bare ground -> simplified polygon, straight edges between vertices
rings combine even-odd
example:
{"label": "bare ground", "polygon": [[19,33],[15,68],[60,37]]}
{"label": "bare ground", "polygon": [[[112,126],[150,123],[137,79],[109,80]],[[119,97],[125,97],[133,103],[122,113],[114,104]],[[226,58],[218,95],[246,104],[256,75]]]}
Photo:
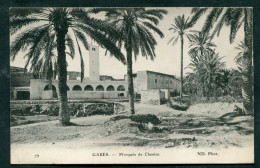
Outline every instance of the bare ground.
{"label": "bare ground", "polygon": [[[174,110],[164,105],[149,105],[138,103],[135,105],[137,114],[156,114],[163,122],[157,126],[155,130],[146,130],[140,131],[137,127],[133,126],[133,122],[129,119],[124,119],[113,122],[109,121],[112,116],[94,116],[78,118],[72,118],[71,120],[74,124],[70,126],[63,127],[59,125],[57,120],[30,124],[11,127],[11,140],[12,148],[20,148],[32,145],[57,147],[58,148],[65,148],[78,149],[86,147],[113,146],[145,147],[172,148],[198,148],[202,147],[219,148],[242,147],[248,147],[253,145],[254,121],[252,116],[245,116],[220,118],[222,115],[233,111],[234,103],[222,103],[200,104],[192,106],[186,111],[180,111]],[[129,104],[124,103],[125,107]],[[46,120],[53,120],[53,118]]]}

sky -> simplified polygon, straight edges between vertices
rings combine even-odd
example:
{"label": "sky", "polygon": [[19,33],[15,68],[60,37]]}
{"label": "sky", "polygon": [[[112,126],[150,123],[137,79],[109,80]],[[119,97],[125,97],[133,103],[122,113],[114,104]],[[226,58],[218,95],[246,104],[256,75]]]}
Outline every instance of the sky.
{"label": "sky", "polygon": [[[158,27],[164,34],[164,38],[160,38],[156,33],[154,36],[158,44],[155,48],[156,57],[153,61],[145,58],[140,55],[137,59],[133,61],[133,72],[147,70],[169,74],[179,77],[180,75],[180,42],[177,42],[174,46],[168,43],[171,38],[173,34],[169,29],[173,21],[176,16],[184,14],[186,18],[191,16],[191,8],[183,7],[175,8],[177,7],[169,7],[165,8],[158,8],[160,9],[164,9],[168,11],[168,14],[164,16],[163,20],[160,21]],[[237,33],[235,40],[231,45],[229,42],[229,27],[223,27],[218,38],[217,36],[212,40],[216,45],[216,51],[219,55],[225,57],[221,60],[226,63],[226,68],[230,68],[237,69],[237,65],[235,64],[234,59],[238,52],[234,49],[237,44],[242,41],[244,37],[243,28],[241,27]],[[110,54],[105,55],[105,49],[99,47],[100,73],[100,75],[107,75],[112,76],[117,79],[123,78],[126,73],[126,66],[124,65],[116,59],[110,56]],[[68,71],[80,71],[80,61],[79,54],[76,50],[76,57],[72,60],[71,58],[67,58],[68,66]],[[184,38],[184,75],[191,70],[185,68],[190,63],[190,59],[188,54],[189,46],[188,38]],[[25,59],[22,57],[26,54],[24,52],[20,52],[14,61],[10,61],[10,65],[18,67],[24,67],[25,63]],[[82,53],[84,58],[85,64],[85,76],[88,76],[89,71],[88,68],[88,60],[89,52],[83,49]],[[190,29],[200,31],[205,21],[205,15]],[[12,41],[14,37],[10,36],[10,41]],[[103,18],[103,16],[95,16],[99,18]],[[95,42],[90,40],[93,45]]]}

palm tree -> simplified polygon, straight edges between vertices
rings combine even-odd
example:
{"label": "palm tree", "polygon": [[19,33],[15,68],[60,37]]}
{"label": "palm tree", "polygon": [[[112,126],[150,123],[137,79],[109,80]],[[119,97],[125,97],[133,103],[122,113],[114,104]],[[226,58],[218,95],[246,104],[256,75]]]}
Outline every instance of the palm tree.
{"label": "palm tree", "polygon": [[234,48],[239,51],[237,55],[234,60],[235,60],[236,63],[240,66],[241,66],[244,58],[244,56],[246,56],[247,51],[247,47],[246,47],[244,42],[242,41],[241,40],[239,44],[236,44],[238,45]]}
{"label": "palm tree", "polygon": [[218,76],[221,75],[221,70],[225,67],[225,63],[221,62],[222,57],[220,57],[218,53],[216,54],[215,52],[211,52],[198,57],[192,58],[191,62],[187,68],[191,68],[193,72],[188,75],[191,77],[196,81],[192,83],[197,83],[198,89],[196,89],[201,91],[203,96],[215,96],[212,94],[216,92],[213,91],[217,88],[216,82],[217,83]]}
{"label": "palm tree", "polygon": [[[46,39],[40,42],[37,53],[37,56],[33,57],[32,59],[28,59],[28,57],[27,58],[27,62],[25,66],[25,70],[30,63],[31,66],[29,70],[29,71],[33,73],[34,76],[37,76],[37,78],[45,77],[49,82],[49,86],[48,89],[51,90],[52,90],[52,79],[55,79],[56,75],[57,65],[57,55],[55,55],[56,43],[55,45],[54,38],[54,34],[46,34],[44,38],[46,38]],[[71,49],[72,51],[75,49]],[[28,52],[26,56],[28,56]],[[46,43],[43,42],[47,41],[46,42]]]}
{"label": "palm tree", "polygon": [[58,80],[59,96],[60,99],[59,104],[59,120],[62,125],[67,125],[70,121],[70,114],[68,111],[67,86],[66,81],[67,83],[66,42],[70,47],[70,51],[74,51],[73,39],[71,35],[75,36],[77,47],[79,50],[81,61],[81,68],[84,67],[82,58],[81,49],[79,43],[80,41],[86,50],[88,47],[87,36],[96,41],[100,46],[109,50],[111,54],[124,63],[124,56],[109,38],[116,38],[118,34],[114,29],[100,20],[89,17],[89,11],[81,8],[10,8],[10,32],[15,38],[11,45],[10,54],[13,61],[20,50],[27,51],[26,57],[28,58],[27,63],[28,63],[32,60],[38,60],[43,43],[49,43],[51,38],[56,43],[57,53],[57,69],[59,81]]}
{"label": "palm tree", "polygon": [[229,26],[230,30],[229,39],[231,44],[233,42],[236,36],[237,32],[243,24],[244,34],[244,43],[247,49],[245,53],[244,52],[244,57],[242,63],[242,80],[243,78],[242,92],[244,111],[246,114],[253,115],[253,78],[253,54],[252,50],[253,46],[253,12],[252,8],[233,8],[227,7],[229,8],[193,8],[192,10],[193,16],[190,22],[191,25],[195,24],[196,22],[204,13],[209,12],[207,16],[206,21],[202,29],[202,32],[207,33],[214,27],[215,23],[217,23],[212,33],[212,39],[216,34],[219,35],[223,25]]}
{"label": "palm tree", "polygon": [[212,42],[211,41],[211,35],[210,37],[208,33],[205,33],[197,31],[193,31],[194,33],[195,34],[191,34],[187,37],[189,38],[190,46],[189,54],[191,57],[195,57],[207,54],[214,51],[212,48],[217,46]]}
{"label": "palm tree", "polygon": [[149,56],[152,61],[156,56],[154,50],[157,43],[152,34],[150,30],[151,30],[158,34],[161,38],[165,35],[156,27],[161,19],[163,19],[163,15],[168,13],[167,11],[158,9],[150,9],[148,10],[144,8],[118,8],[114,9],[108,8],[99,8],[93,11],[96,13],[104,11],[106,12],[107,22],[114,26],[121,35],[121,37],[117,39],[117,46],[122,49],[122,45],[126,52],[127,67],[128,83],[129,101],[130,105],[130,110],[131,114],[135,114],[134,105],[134,91],[133,82],[132,63],[133,55],[136,60],[140,52],[144,57],[148,58]]}
{"label": "palm tree", "polygon": [[187,36],[189,39],[188,29],[192,27],[192,26],[189,21],[189,18],[185,19],[185,17],[183,14],[182,16],[178,16],[174,18],[174,24],[171,24],[171,27],[168,29],[173,31],[174,35],[169,41],[168,44],[172,42],[173,45],[175,45],[180,37],[181,45],[181,67],[180,74],[181,78],[180,97],[182,97],[183,93],[183,52],[184,36]]}
{"label": "palm tree", "polygon": [[219,72],[221,72],[218,76],[216,83],[216,86],[217,84],[219,90],[221,90],[221,95],[225,96],[228,95],[229,95],[235,98],[241,98],[241,87],[242,81],[241,74],[238,70],[230,69],[223,69]]}

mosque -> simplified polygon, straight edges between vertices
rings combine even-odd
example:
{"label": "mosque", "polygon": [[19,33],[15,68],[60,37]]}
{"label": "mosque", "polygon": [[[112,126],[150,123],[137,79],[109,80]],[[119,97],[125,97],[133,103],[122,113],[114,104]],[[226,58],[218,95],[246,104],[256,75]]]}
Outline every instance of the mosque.
{"label": "mosque", "polygon": [[[128,97],[127,80],[127,75],[124,76],[124,79],[115,79],[111,76],[100,75],[99,70],[99,47],[95,45],[90,45],[89,56],[89,77],[86,77],[81,83],[80,78],[80,72],[74,72],[68,71],[67,82],[67,95],[69,99],[111,99],[126,98]],[[49,81],[43,78],[41,79],[35,79],[32,74],[28,72],[24,72],[23,68],[14,67],[10,67],[10,82],[11,100],[24,100],[28,99],[35,100],[43,100],[58,99],[58,80],[52,80],[52,90],[49,89]],[[134,88],[135,94],[138,94],[142,96],[142,91],[154,91],[159,90],[163,92],[166,97],[173,91],[179,91],[180,87],[180,82],[175,76],[151,71],[138,71],[134,76]]]}

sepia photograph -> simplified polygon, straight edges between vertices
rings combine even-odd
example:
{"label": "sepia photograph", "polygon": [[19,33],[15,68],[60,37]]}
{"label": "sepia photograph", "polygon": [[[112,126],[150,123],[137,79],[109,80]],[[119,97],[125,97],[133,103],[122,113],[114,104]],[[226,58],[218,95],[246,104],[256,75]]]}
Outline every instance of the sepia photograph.
{"label": "sepia photograph", "polygon": [[254,164],[254,86],[253,31],[253,7],[59,7],[10,7],[9,12],[10,56],[10,156],[11,164],[228,164],[233,163]]}

